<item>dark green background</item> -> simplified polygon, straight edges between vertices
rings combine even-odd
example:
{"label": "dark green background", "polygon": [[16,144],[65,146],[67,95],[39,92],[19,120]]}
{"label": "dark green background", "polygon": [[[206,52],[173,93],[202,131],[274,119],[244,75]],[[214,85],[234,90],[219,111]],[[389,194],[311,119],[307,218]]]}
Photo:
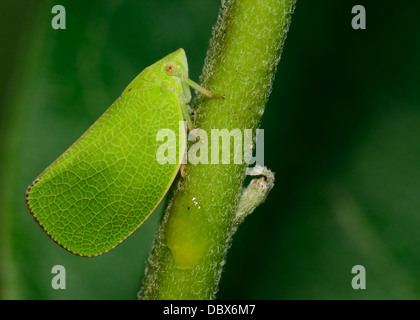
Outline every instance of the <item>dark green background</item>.
{"label": "dark green background", "polygon": [[[262,125],[265,130],[265,164],[276,173],[276,184],[265,203],[252,214],[238,230],[229,253],[217,297],[223,299],[420,299],[420,67],[420,3],[398,4],[392,1],[382,1],[375,5],[368,1],[301,1],[297,5]],[[129,82],[145,67],[181,46],[187,51],[191,79],[198,81],[220,2],[215,0],[161,0],[63,1],[10,1],[2,4],[0,68],[1,101],[0,269],[0,297],[24,299],[134,299],[141,285],[146,260],[160,216],[158,211],[130,238],[110,253],[91,259],[74,256],[53,243],[34,222],[24,203],[24,193],[27,186],[45,167],[59,156],[118,96]],[[64,5],[67,11],[67,30],[51,29],[51,8],[56,4]],[[351,8],[362,3],[367,10],[367,30],[351,29]],[[58,264],[65,266],[67,273],[67,290],[51,289],[51,268]],[[366,267],[367,290],[353,290],[351,268],[358,263]]]}

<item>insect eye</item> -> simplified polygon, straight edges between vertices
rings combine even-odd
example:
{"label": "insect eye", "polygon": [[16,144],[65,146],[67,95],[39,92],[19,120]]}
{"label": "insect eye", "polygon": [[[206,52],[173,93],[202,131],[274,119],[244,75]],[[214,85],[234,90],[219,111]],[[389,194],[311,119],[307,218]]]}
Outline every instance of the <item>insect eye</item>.
{"label": "insect eye", "polygon": [[176,73],[177,69],[177,66],[173,63],[169,63],[165,65],[165,70],[167,73],[172,75]]}

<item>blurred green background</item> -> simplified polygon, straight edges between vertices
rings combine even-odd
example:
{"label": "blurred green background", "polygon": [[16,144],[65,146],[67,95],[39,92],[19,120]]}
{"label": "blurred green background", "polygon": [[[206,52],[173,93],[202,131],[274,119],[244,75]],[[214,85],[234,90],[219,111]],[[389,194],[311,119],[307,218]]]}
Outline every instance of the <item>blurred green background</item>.
{"label": "blurred green background", "polygon": [[[221,299],[420,299],[420,293],[420,60],[420,3],[400,6],[391,1],[372,2],[338,1],[298,1],[272,92],[261,127],[265,130],[265,164],[276,173],[276,185],[266,201],[239,228],[230,250],[217,297]],[[134,299],[141,286],[145,264],[160,216],[159,210],[132,236],[114,250],[97,258],[83,258],[72,255],[52,242],[36,224],[25,206],[24,193],[31,181],[89,127],[142,69],[181,46],[187,51],[191,79],[198,80],[220,4],[217,0],[188,0],[46,1],[20,1],[3,2],[0,23],[1,47],[0,148],[0,297],[11,299]],[[364,4],[367,14],[367,30],[351,29],[351,8],[357,4]],[[67,30],[51,29],[51,8],[56,4],[64,5],[67,13]],[[67,290],[53,290],[51,268],[59,263],[67,270]],[[352,290],[352,266],[364,265],[367,273],[367,290]]]}

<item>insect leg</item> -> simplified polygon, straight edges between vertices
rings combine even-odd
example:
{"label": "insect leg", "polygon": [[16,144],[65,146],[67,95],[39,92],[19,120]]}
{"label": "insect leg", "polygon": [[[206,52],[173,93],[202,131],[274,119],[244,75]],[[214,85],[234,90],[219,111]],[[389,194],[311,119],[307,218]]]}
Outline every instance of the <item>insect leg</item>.
{"label": "insect leg", "polygon": [[188,112],[190,115],[194,115],[194,109],[192,109],[187,103],[186,107],[188,111]]}
{"label": "insect leg", "polygon": [[223,94],[214,94],[208,90],[199,85],[190,79],[188,78],[183,78],[184,81],[192,88],[198,91],[204,95],[209,98],[220,98],[225,99],[225,95]]}
{"label": "insect leg", "polygon": [[186,120],[188,129],[191,135],[195,136],[196,140],[199,141],[201,140],[200,136],[198,136],[195,132],[195,128],[193,124],[190,116],[189,109],[193,110],[187,105],[183,105],[181,106],[184,118]]}
{"label": "insect leg", "polygon": [[185,164],[181,164],[180,169],[180,174],[183,179],[187,178],[186,177],[186,166]]}
{"label": "insect leg", "polygon": [[191,109],[188,105],[184,104],[182,104],[181,107],[183,115],[184,118],[187,123],[188,130],[191,132],[193,129],[194,131],[194,126],[191,119],[189,111],[189,107]]}

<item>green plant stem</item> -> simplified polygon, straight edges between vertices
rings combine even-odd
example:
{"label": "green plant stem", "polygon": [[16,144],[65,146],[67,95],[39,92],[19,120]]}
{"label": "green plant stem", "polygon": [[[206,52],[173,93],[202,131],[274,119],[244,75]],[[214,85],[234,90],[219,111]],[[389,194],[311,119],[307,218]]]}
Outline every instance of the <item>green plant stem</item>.
{"label": "green plant stem", "polygon": [[[245,176],[246,164],[234,164],[231,158],[231,164],[208,164],[186,165],[186,180],[180,179],[175,183],[150,256],[143,287],[140,295],[140,299],[213,299],[217,291],[219,280],[233,233],[236,229],[235,218]],[[209,138],[200,143],[209,144],[209,162],[212,149],[220,147],[220,142],[215,145],[211,144],[210,129],[241,129],[252,129],[254,135],[263,114],[289,25],[296,0],[224,0],[222,5],[203,70],[202,85],[214,93],[224,93],[227,99],[209,99],[199,95],[196,105],[195,127],[203,129],[209,134]]]}

